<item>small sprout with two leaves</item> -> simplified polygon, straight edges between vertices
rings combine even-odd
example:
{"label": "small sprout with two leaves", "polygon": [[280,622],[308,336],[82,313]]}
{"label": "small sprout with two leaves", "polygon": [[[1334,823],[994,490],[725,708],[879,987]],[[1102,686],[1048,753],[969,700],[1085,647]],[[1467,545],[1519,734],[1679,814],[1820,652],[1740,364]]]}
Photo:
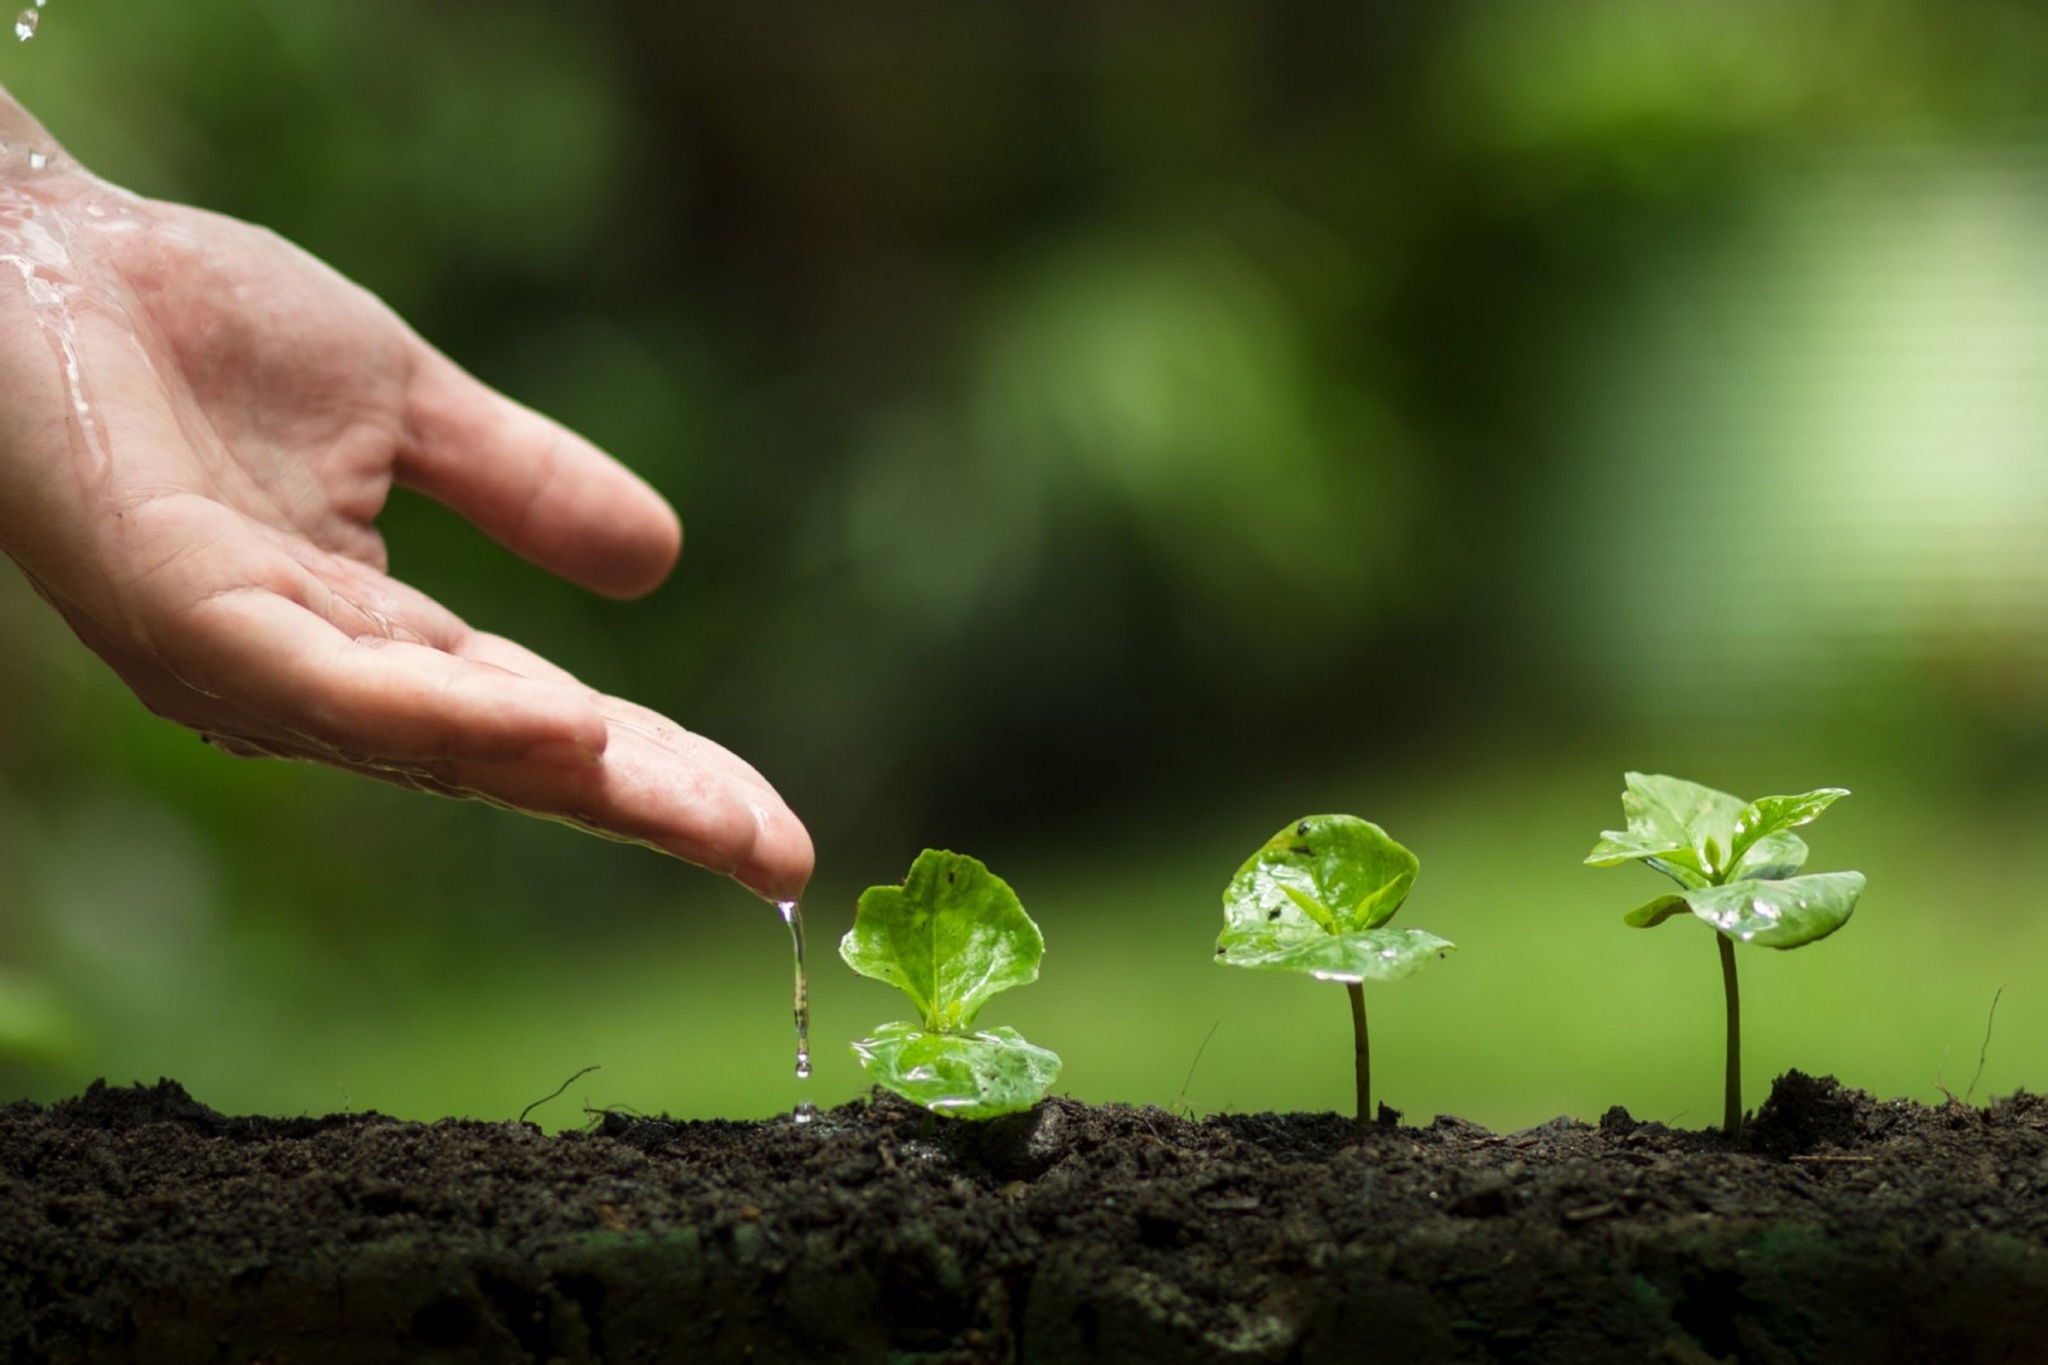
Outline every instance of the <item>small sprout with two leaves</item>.
{"label": "small sprout with two leaves", "polygon": [[1455,948],[1450,941],[1417,929],[1385,927],[1404,902],[1418,873],[1418,859],[1377,825],[1349,815],[1317,815],[1293,822],[1273,837],[1239,869],[1224,892],[1225,927],[1216,944],[1216,961],[1228,965],[1301,973],[1347,985],[1354,1028],[1357,1123],[1364,1126],[1371,1116],[1369,1043],[1362,982],[1398,980]]}
{"label": "small sprout with two leaves", "polygon": [[918,1020],[886,1023],[851,1047],[872,1081],[937,1114],[960,1118],[986,1118],[1029,1109],[1045,1095],[1061,1068],[1060,1058],[1005,1027],[974,1031],[975,1018],[988,1000],[1001,991],[1036,980],[1044,948],[1042,935],[1010,887],[972,857],[929,849],[918,856],[902,886],[872,886],[859,897],[855,924],[839,945],[841,956],[857,973],[900,987],[919,1012]]}
{"label": "small sprout with two leaves", "polygon": [[1831,934],[1849,919],[1866,882],[1860,871],[1798,875],[1809,853],[1804,840],[1790,831],[1812,821],[1848,791],[1828,787],[1797,795],[1764,797],[1747,804],[1725,793],[1671,777],[1630,772],[1622,799],[1627,829],[1606,832],[1584,862],[1600,867],[1637,860],[1673,879],[1681,890],[1649,901],[1623,917],[1632,927],[1653,927],[1686,912],[1715,929],[1724,983],[1727,1031],[1723,1129],[1731,1138],[1739,1135],[1743,1114],[1740,1089],[1740,1015],[1734,944],[1755,944],[1787,951]]}

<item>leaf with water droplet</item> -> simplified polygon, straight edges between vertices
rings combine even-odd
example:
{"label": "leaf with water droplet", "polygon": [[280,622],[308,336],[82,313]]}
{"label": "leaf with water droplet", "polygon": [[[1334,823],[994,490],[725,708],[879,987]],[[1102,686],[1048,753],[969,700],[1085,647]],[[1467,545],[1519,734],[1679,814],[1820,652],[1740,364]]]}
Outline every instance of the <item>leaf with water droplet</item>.
{"label": "leaf with water droplet", "polygon": [[1783,880],[1796,874],[1806,861],[1809,851],[1804,840],[1788,831],[1781,830],[1760,837],[1741,854],[1730,876],[1731,880]]}
{"label": "leaf with water droplet", "polygon": [[854,926],[841,941],[841,957],[858,973],[899,987],[917,1007],[921,1021],[888,1023],[852,1048],[875,1083],[943,1115],[977,1118],[1026,1109],[1041,1099],[1059,1070],[1059,1058],[1006,1028],[970,1032],[983,1005],[1001,991],[1036,980],[1044,948],[1042,935],[1009,885],[970,856],[929,849],[920,854],[902,885],[870,887],[859,899]]}
{"label": "leaf with water droplet", "polygon": [[1682,895],[1693,914],[1721,933],[1740,942],[1780,949],[1793,949],[1818,940],[1836,931],[1849,919],[1865,886],[1864,875],[1854,871],[1805,875],[1781,881],[1743,880]]}
{"label": "leaf with water droplet", "polygon": [[1686,910],[1737,942],[1787,949],[1818,941],[1848,921],[1865,882],[1856,872],[1797,875],[1809,855],[1806,842],[1790,830],[1809,823],[1848,792],[1832,786],[1796,795],[1764,797],[1746,804],[1729,795],[1678,779],[1629,773],[1623,802],[1629,830],[1607,832],[1586,862],[1601,866],[1639,859],[1679,881],[1683,891],[1652,900],[1623,916],[1634,927],[1653,927]]}
{"label": "leaf with water droplet", "polygon": [[1850,794],[1847,789],[1830,787],[1795,795],[1768,796],[1749,803],[1739,815],[1733,853],[1737,859],[1761,841],[1811,822],[1836,801]]}
{"label": "leaf with water droplet", "polygon": [[1306,935],[1255,930],[1225,936],[1226,954],[1218,959],[1235,966],[1306,973],[1319,979],[1339,982],[1390,981],[1407,977],[1430,960],[1454,950],[1455,945],[1433,934],[1413,928],[1384,928],[1351,933]]}
{"label": "leaf with water droplet", "polygon": [[967,1119],[988,1118],[1028,1109],[1040,1100],[1055,1081],[1062,1064],[1057,1054],[1028,1042],[1012,1028],[997,1027],[971,1033],[928,1032],[906,1022],[881,1025],[872,1036],[851,1045],[866,1073],[878,1084],[938,1114]]}
{"label": "leaf with water droplet", "polygon": [[855,924],[841,942],[841,957],[858,973],[900,987],[916,1006],[928,1032],[953,1032],[968,1029],[987,1000],[1004,990],[1036,980],[1044,948],[1042,935],[1008,884],[970,856],[929,849],[919,855],[902,885],[871,887],[859,897]]}
{"label": "leaf with water droplet", "polygon": [[1225,892],[1226,921],[1230,926],[1309,925],[1332,934],[1376,928],[1391,919],[1408,896],[1420,866],[1414,855],[1375,824],[1346,814],[1303,817],[1282,829],[1241,866]]}
{"label": "leaf with water droplet", "polygon": [[1717,880],[1733,854],[1745,803],[1731,795],[1691,782],[1666,776],[1627,772],[1622,800],[1627,829],[1606,832],[1584,861],[1594,866],[1612,866],[1627,861],[1645,861],[1683,886],[1708,886]]}
{"label": "leaf with water droplet", "polygon": [[1216,961],[1235,966],[1301,972],[1330,981],[1398,980],[1455,946],[1422,930],[1383,928],[1407,899],[1419,868],[1418,859],[1377,825],[1349,815],[1322,815],[1303,818],[1282,829],[1242,865],[1224,892],[1225,926],[1217,941]]}

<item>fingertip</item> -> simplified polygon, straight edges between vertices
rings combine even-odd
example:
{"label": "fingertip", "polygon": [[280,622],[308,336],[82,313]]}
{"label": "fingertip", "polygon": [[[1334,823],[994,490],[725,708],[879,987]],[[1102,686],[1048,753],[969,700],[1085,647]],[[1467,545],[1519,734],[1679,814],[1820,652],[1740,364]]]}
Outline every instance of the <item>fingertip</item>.
{"label": "fingertip", "polygon": [[755,836],[750,851],[731,875],[736,881],[769,901],[779,902],[800,900],[814,871],[815,850],[807,829],[785,805],[754,804]]}
{"label": "fingertip", "polygon": [[641,517],[643,524],[631,539],[620,539],[607,563],[593,567],[586,582],[593,591],[622,601],[644,596],[665,581],[678,563],[684,542],[684,527],[674,507],[650,486],[641,483],[647,498]]}

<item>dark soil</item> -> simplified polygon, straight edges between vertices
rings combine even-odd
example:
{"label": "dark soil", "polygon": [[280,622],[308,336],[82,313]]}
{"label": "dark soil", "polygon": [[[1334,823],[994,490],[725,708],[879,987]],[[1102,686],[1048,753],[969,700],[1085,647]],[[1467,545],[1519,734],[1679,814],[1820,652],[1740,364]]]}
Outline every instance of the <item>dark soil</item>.
{"label": "dark soil", "polygon": [[1982,1110],[1885,1101],[1794,1073],[1780,1081],[1741,1145],[1609,1113],[1597,1127],[1563,1120],[1503,1136],[1454,1120],[1358,1132],[1337,1116],[1221,1116],[1194,1122],[1160,1111],[1052,1100],[1032,1114],[986,1124],[934,1124],[892,1100],[842,1107],[813,1123],[665,1122],[604,1114],[587,1133],[550,1137],[519,1123],[226,1119],[170,1083],[0,1109],[0,1360],[23,1361],[1275,1361],[2048,1361],[2048,1101],[2022,1095]]}

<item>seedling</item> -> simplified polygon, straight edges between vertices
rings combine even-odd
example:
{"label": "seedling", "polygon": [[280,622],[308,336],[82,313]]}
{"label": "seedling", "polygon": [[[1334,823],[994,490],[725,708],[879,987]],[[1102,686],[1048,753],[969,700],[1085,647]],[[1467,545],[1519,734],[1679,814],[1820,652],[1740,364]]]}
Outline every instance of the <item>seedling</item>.
{"label": "seedling", "polygon": [[1606,832],[1584,862],[1600,867],[1638,860],[1675,880],[1682,890],[1650,901],[1624,916],[1625,923],[1648,929],[1686,911],[1716,930],[1726,1004],[1726,1059],[1723,1130],[1731,1137],[1739,1135],[1743,1114],[1740,1089],[1740,1006],[1734,944],[1756,944],[1786,951],[1828,936],[1848,920],[1866,883],[1860,871],[1797,875],[1809,854],[1805,841],[1790,831],[1813,820],[1848,791],[1828,787],[1794,796],[1767,796],[1746,804],[1736,797],[1680,779],[1630,772],[1622,799],[1627,830]]}
{"label": "seedling", "polygon": [[1350,815],[1318,815],[1295,821],[1273,837],[1239,869],[1224,892],[1225,927],[1216,944],[1216,960],[1227,965],[1304,973],[1319,979],[1345,983],[1350,1000],[1355,1044],[1356,1118],[1361,1127],[1371,1116],[1369,1038],[1362,982],[1399,980],[1455,947],[1449,941],[1420,930],[1384,928],[1405,901],[1419,869],[1417,857],[1374,824]]}
{"label": "seedling", "polygon": [[1001,991],[1036,980],[1044,948],[1042,935],[1011,888],[972,857],[931,849],[919,854],[902,886],[873,886],[859,897],[855,924],[839,945],[841,956],[857,973],[900,987],[918,1010],[919,1020],[886,1023],[851,1047],[872,1081],[937,1114],[963,1118],[984,1118],[1027,1109],[1041,1100],[1061,1069],[1061,1058],[1006,1027],[974,1031],[975,1018],[985,1003]]}

